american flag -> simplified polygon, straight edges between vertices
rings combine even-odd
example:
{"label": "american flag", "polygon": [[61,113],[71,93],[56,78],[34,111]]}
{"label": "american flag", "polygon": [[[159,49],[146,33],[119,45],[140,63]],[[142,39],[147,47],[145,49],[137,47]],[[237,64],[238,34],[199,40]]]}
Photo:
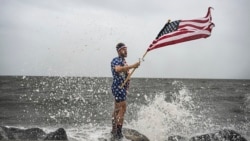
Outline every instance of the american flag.
{"label": "american flag", "polygon": [[206,38],[210,36],[211,34],[212,28],[214,27],[214,23],[212,23],[212,18],[210,10],[212,9],[209,6],[207,14],[205,17],[191,20],[179,20],[171,22],[169,22],[166,24],[165,25],[159,33],[156,38],[151,44],[147,50],[148,51],[150,51],[154,49],[170,45],[179,43],[193,40],[202,38]]}

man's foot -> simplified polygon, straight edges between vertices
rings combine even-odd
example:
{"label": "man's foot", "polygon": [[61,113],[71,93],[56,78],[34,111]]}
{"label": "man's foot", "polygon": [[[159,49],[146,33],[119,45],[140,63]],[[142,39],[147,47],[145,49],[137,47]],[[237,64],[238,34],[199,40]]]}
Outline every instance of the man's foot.
{"label": "man's foot", "polygon": [[122,133],[116,133],[111,131],[111,138],[116,139],[122,139],[124,137]]}
{"label": "man's foot", "polygon": [[122,139],[123,138],[122,129],[122,125],[117,125],[117,131],[116,138],[118,139]]}
{"label": "man's foot", "polygon": [[124,137],[122,133],[117,134],[119,133],[116,134],[116,139],[122,139]]}

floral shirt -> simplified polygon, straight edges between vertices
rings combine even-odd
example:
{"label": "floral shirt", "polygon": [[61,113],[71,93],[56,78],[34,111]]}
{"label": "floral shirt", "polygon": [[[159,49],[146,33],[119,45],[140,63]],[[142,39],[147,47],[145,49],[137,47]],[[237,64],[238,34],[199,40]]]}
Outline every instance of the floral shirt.
{"label": "floral shirt", "polygon": [[116,101],[118,102],[126,100],[126,96],[128,87],[129,86],[129,82],[127,82],[123,88],[120,88],[120,87],[127,77],[128,75],[128,73],[122,72],[119,73],[115,71],[115,66],[125,66],[127,65],[125,59],[120,57],[116,57],[112,60],[111,65],[111,69],[113,77],[113,80],[112,87],[111,87],[113,95]]}

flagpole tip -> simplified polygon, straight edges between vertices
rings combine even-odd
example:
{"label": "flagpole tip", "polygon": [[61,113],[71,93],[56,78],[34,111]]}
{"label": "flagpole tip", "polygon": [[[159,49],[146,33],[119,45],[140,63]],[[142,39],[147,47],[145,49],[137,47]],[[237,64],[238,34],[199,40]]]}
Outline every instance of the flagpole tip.
{"label": "flagpole tip", "polygon": [[210,6],[209,8],[208,6],[208,10],[212,10],[210,9],[214,10],[214,8]]}

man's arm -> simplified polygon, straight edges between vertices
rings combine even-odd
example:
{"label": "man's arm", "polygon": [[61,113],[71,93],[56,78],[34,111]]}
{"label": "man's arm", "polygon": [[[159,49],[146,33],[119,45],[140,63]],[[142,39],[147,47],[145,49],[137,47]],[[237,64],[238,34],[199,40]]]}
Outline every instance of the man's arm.
{"label": "man's arm", "polygon": [[115,71],[119,73],[122,72],[129,72],[127,71],[133,68],[137,68],[140,64],[140,62],[138,62],[132,65],[124,66],[115,66]]}

